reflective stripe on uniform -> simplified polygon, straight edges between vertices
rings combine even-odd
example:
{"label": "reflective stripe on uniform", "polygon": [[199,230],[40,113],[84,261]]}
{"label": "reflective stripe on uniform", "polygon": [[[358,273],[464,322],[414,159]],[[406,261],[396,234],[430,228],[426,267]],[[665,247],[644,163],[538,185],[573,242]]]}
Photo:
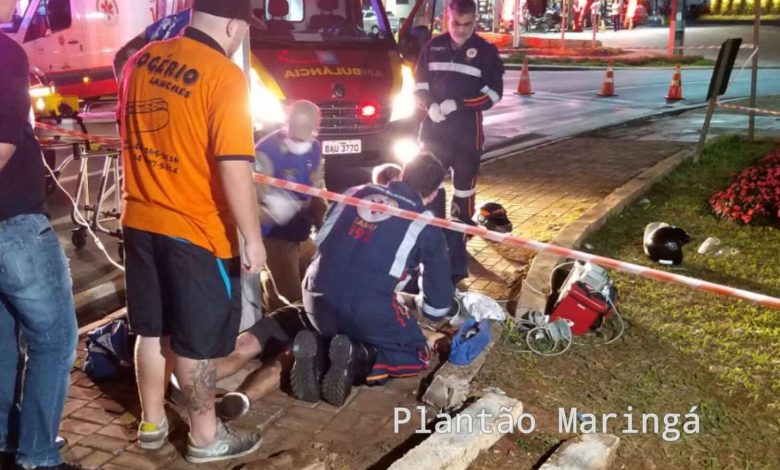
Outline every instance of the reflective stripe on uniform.
{"label": "reflective stripe on uniform", "polygon": [[421,91],[425,90],[425,91],[429,90],[429,83],[427,82],[423,82],[419,83],[416,83],[414,86],[414,91]]}
{"label": "reflective stripe on uniform", "polygon": [[[315,244],[319,247],[327,237],[346,206],[344,203],[338,203],[331,214],[326,219],[322,227],[319,231],[315,239]],[[346,196],[353,196],[361,187],[355,187],[348,190],[343,194]]]}
{"label": "reflective stripe on uniform", "polygon": [[456,197],[463,198],[467,198],[472,196],[477,193],[476,192],[476,188],[472,188],[474,189],[467,190],[463,190],[453,189],[453,195]]}
{"label": "reflective stripe on uniform", "polygon": [[487,86],[485,86],[479,91],[489,96],[491,100],[493,103],[497,103],[500,99],[499,94]]}
{"label": "reflective stripe on uniform", "polygon": [[424,313],[430,316],[439,318],[444,316],[450,311],[450,307],[440,308],[435,308],[423,302],[422,309]]}
{"label": "reflective stripe on uniform", "polygon": [[405,270],[409,254],[414,247],[421,232],[433,217],[433,215],[429,210],[422,213],[423,218],[413,221],[408,227],[403,239],[396,252],[394,261],[389,272],[390,275],[399,279]]}
{"label": "reflective stripe on uniform", "polygon": [[482,77],[482,72],[479,68],[459,63],[445,62],[429,62],[428,67],[429,71],[444,71],[460,73],[480,78]]}

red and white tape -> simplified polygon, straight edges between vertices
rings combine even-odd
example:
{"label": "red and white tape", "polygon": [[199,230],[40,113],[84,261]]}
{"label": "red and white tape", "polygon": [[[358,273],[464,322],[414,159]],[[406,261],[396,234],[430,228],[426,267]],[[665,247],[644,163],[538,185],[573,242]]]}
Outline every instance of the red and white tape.
{"label": "red and white tape", "polygon": [[717,105],[721,108],[747,112],[753,112],[761,114],[765,114],[769,115],[780,116],[780,111],[766,110],[768,109],[753,108],[742,106],[736,105],[732,105],[718,102]]}
{"label": "red and white tape", "polygon": [[120,143],[120,139],[111,139],[87,134],[67,129],[36,121],[35,126],[41,129],[75,138],[107,145],[116,146]]}
{"label": "red and white tape", "polygon": [[431,225],[477,236],[501,243],[522,247],[541,253],[548,253],[564,257],[593,263],[605,267],[655,280],[684,286],[697,290],[743,299],[773,308],[780,308],[780,299],[749,291],[726,286],[608,258],[508,234],[490,231],[483,227],[475,227],[427,215],[401,209],[295,183],[270,177],[260,174],[254,174],[254,180],[257,182],[371,210],[388,214],[410,220],[419,220]]}
{"label": "red and white tape", "polygon": [[[255,173],[253,179],[257,182],[371,210],[410,220],[420,220],[430,225],[476,236],[498,242],[529,249],[541,253],[547,253],[591,263],[605,267],[659,281],[685,286],[693,289],[742,299],[770,307],[780,309],[780,299],[749,291],[722,285],[608,258],[508,234],[490,231],[483,227],[476,227],[398,208],[368,201],[345,195]],[[102,138],[41,123],[36,123],[37,127],[62,134],[110,145],[116,144],[119,140]]]}

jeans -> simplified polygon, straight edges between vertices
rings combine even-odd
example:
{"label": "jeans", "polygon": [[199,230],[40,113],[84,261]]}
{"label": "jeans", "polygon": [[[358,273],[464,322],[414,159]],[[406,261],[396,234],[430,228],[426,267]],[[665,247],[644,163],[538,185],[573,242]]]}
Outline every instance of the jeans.
{"label": "jeans", "polygon": [[[70,274],[66,258],[57,237],[45,216],[41,214],[26,214],[0,222],[0,451],[16,452],[16,464],[27,466],[54,466],[63,462],[55,441],[59,428],[70,379],[70,369],[74,360],[77,341],[77,327]],[[26,354],[20,351],[20,342],[26,345]]]}

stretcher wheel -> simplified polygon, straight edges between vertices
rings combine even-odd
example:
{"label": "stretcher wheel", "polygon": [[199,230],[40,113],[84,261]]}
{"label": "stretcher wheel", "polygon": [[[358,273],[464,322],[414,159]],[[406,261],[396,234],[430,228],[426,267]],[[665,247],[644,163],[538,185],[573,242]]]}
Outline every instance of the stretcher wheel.
{"label": "stretcher wheel", "polygon": [[71,240],[75,248],[79,250],[86,246],[87,240],[87,233],[85,228],[80,228],[73,231],[71,236]]}

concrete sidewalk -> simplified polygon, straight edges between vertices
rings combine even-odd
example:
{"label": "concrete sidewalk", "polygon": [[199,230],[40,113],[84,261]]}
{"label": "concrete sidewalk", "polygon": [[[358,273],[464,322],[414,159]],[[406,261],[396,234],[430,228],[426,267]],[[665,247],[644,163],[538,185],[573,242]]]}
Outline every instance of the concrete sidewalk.
{"label": "concrete sidewalk", "polygon": [[[413,408],[419,406],[420,378],[395,380],[383,387],[357,388],[344,406],[338,409],[323,403],[314,405],[296,401],[283,392],[276,392],[254,404],[251,412],[235,424],[240,427],[262,429],[265,441],[259,452],[242,460],[202,466],[197,468],[235,468],[243,463],[261,459],[245,468],[384,468],[427,436],[413,432],[421,426],[422,415]],[[637,143],[633,140],[580,137],[557,143],[483,166],[478,186],[477,206],[489,201],[499,202],[507,208],[515,234],[547,241],[614,190],[648,168],[681,149],[685,144],[670,142]],[[187,427],[169,410],[169,416],[175,425],[171,443],[157,453],[144,453],[135,444],[135,431],[139,416],[137,394],[131,378],[114,383],[96,385],[75,367],[62,430],[69,443],[65,457],[88,468],[121,469],[166,469],[193,468],[182,458]],[[473,238],[469,244],[472,277],[466,280],[463,287],[485,292],[499,300],[510,300],[517,296],[522,279],[533,254],[517,248]],[[411,421],[393,432],[393,409],[399,406],[411,409]],[[427,417],[432,419],[438,410],[426,409]],[[77,367],[85,353],[81,342]],[[221,383],[226,388],[232,388],[231,383]]]}

